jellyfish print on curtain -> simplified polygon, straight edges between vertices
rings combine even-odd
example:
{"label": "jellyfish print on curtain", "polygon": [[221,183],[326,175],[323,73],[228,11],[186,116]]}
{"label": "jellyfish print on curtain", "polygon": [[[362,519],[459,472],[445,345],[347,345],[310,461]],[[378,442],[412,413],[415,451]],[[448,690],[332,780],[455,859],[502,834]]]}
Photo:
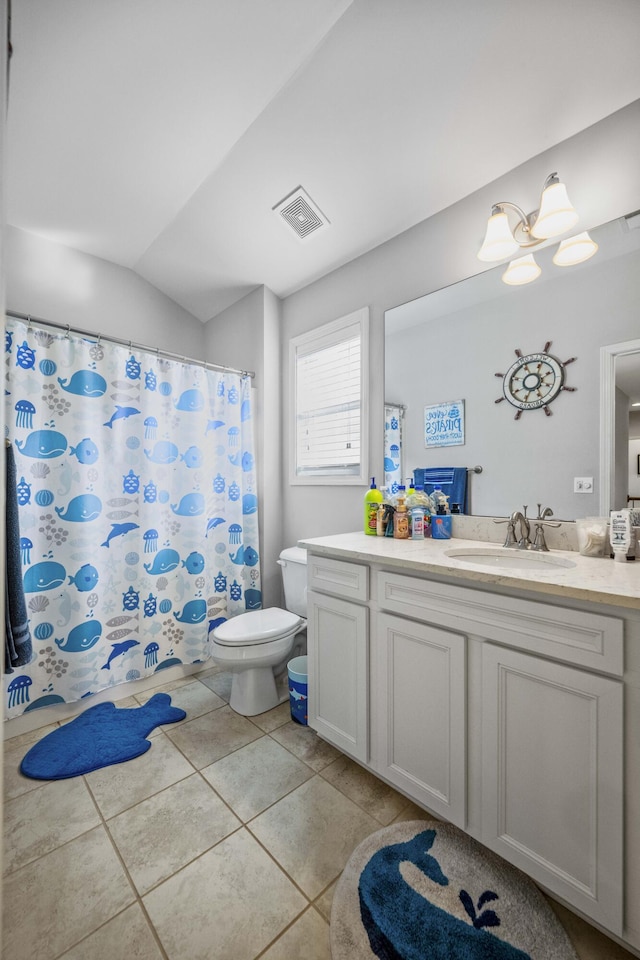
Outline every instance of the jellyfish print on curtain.
{"label": "jellyfish print on curtain", "polygon": [[5,334],[7,436],[14,448],[17,468],[24,591],[34,644],[34,660],[5,679],[5,716],[10,717],[50,703],[75,701],[115,684],[136,679],[176,664],[203,661],[209,657],[208,631],[229,617],[261,606],[256,475],[250,379],[130,350],[111,343],[51,333],[9,319]]}
{"label": "jellyfish print on curtain", "polygon": [[384,456],[384,484],[386,491],[390,494],[397,493],[399,485],[403,482],[402,463],[402,427],[404,411],[404,406],[397,404],[385,404]]}

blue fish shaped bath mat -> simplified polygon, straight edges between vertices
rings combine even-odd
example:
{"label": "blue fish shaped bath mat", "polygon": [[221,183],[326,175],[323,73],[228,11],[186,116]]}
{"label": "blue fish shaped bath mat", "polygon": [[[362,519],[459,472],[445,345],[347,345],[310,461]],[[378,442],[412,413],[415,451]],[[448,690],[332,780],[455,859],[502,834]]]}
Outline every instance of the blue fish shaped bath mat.
{"label": "blue fish shaped bath mat", "polygon": [[330,932],[332,960],[543,960],[579,960],[570,940],[546,899],[529,878],[454,826],[436,821],[413,821],[394,824],[369,836],[354,851],[337,885],[332,904]]}
{"label": "blue fish shaped bath mat", "polygon": [[51,780],[80,776],[102,767],[127,761],[145,753],[153,744],[145,738],[156,726],[180,721],[186,717],[186,711],[171,705],[170,695],[157,692],[145,705],[135,708],[117,708],[113,702],[106,702],[95,705],[65,725],[54,730],[33,746],[23,758],[20,768],[21,772],[30,778]]}

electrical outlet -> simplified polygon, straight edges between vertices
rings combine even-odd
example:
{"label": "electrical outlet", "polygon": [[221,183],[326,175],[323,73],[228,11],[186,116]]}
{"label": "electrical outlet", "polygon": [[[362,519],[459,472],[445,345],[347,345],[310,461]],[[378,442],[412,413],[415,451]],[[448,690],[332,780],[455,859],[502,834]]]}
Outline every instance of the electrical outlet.
{"label": "electrical outlet", "polygon": [[593,477],[578,477],[574,479],[574,493],[593,493]]}

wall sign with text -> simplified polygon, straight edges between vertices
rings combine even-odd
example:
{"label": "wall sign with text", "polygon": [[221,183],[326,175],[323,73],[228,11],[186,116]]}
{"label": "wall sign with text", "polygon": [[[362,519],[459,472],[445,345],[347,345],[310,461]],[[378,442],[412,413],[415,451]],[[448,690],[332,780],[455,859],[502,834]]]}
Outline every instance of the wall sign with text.
{"label": "wall sign with text", "polygon": [[425,407],[424,419],[425,423],[425,447],[435,447],[461,445],[465,444],[464,433],[464,400],[455,400]]}

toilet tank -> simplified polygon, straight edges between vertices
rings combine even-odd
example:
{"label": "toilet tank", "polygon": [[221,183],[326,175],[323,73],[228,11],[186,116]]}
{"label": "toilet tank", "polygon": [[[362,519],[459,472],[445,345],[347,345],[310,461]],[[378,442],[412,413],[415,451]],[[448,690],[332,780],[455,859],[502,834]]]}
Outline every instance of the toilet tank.
{"label": "toilet tank", "polygon": [[307,550],[297,547],[291,547],[283,550],[278,561],[281,568],[283,580],[285,603],[286,610],[306,618],[307,612]]}

